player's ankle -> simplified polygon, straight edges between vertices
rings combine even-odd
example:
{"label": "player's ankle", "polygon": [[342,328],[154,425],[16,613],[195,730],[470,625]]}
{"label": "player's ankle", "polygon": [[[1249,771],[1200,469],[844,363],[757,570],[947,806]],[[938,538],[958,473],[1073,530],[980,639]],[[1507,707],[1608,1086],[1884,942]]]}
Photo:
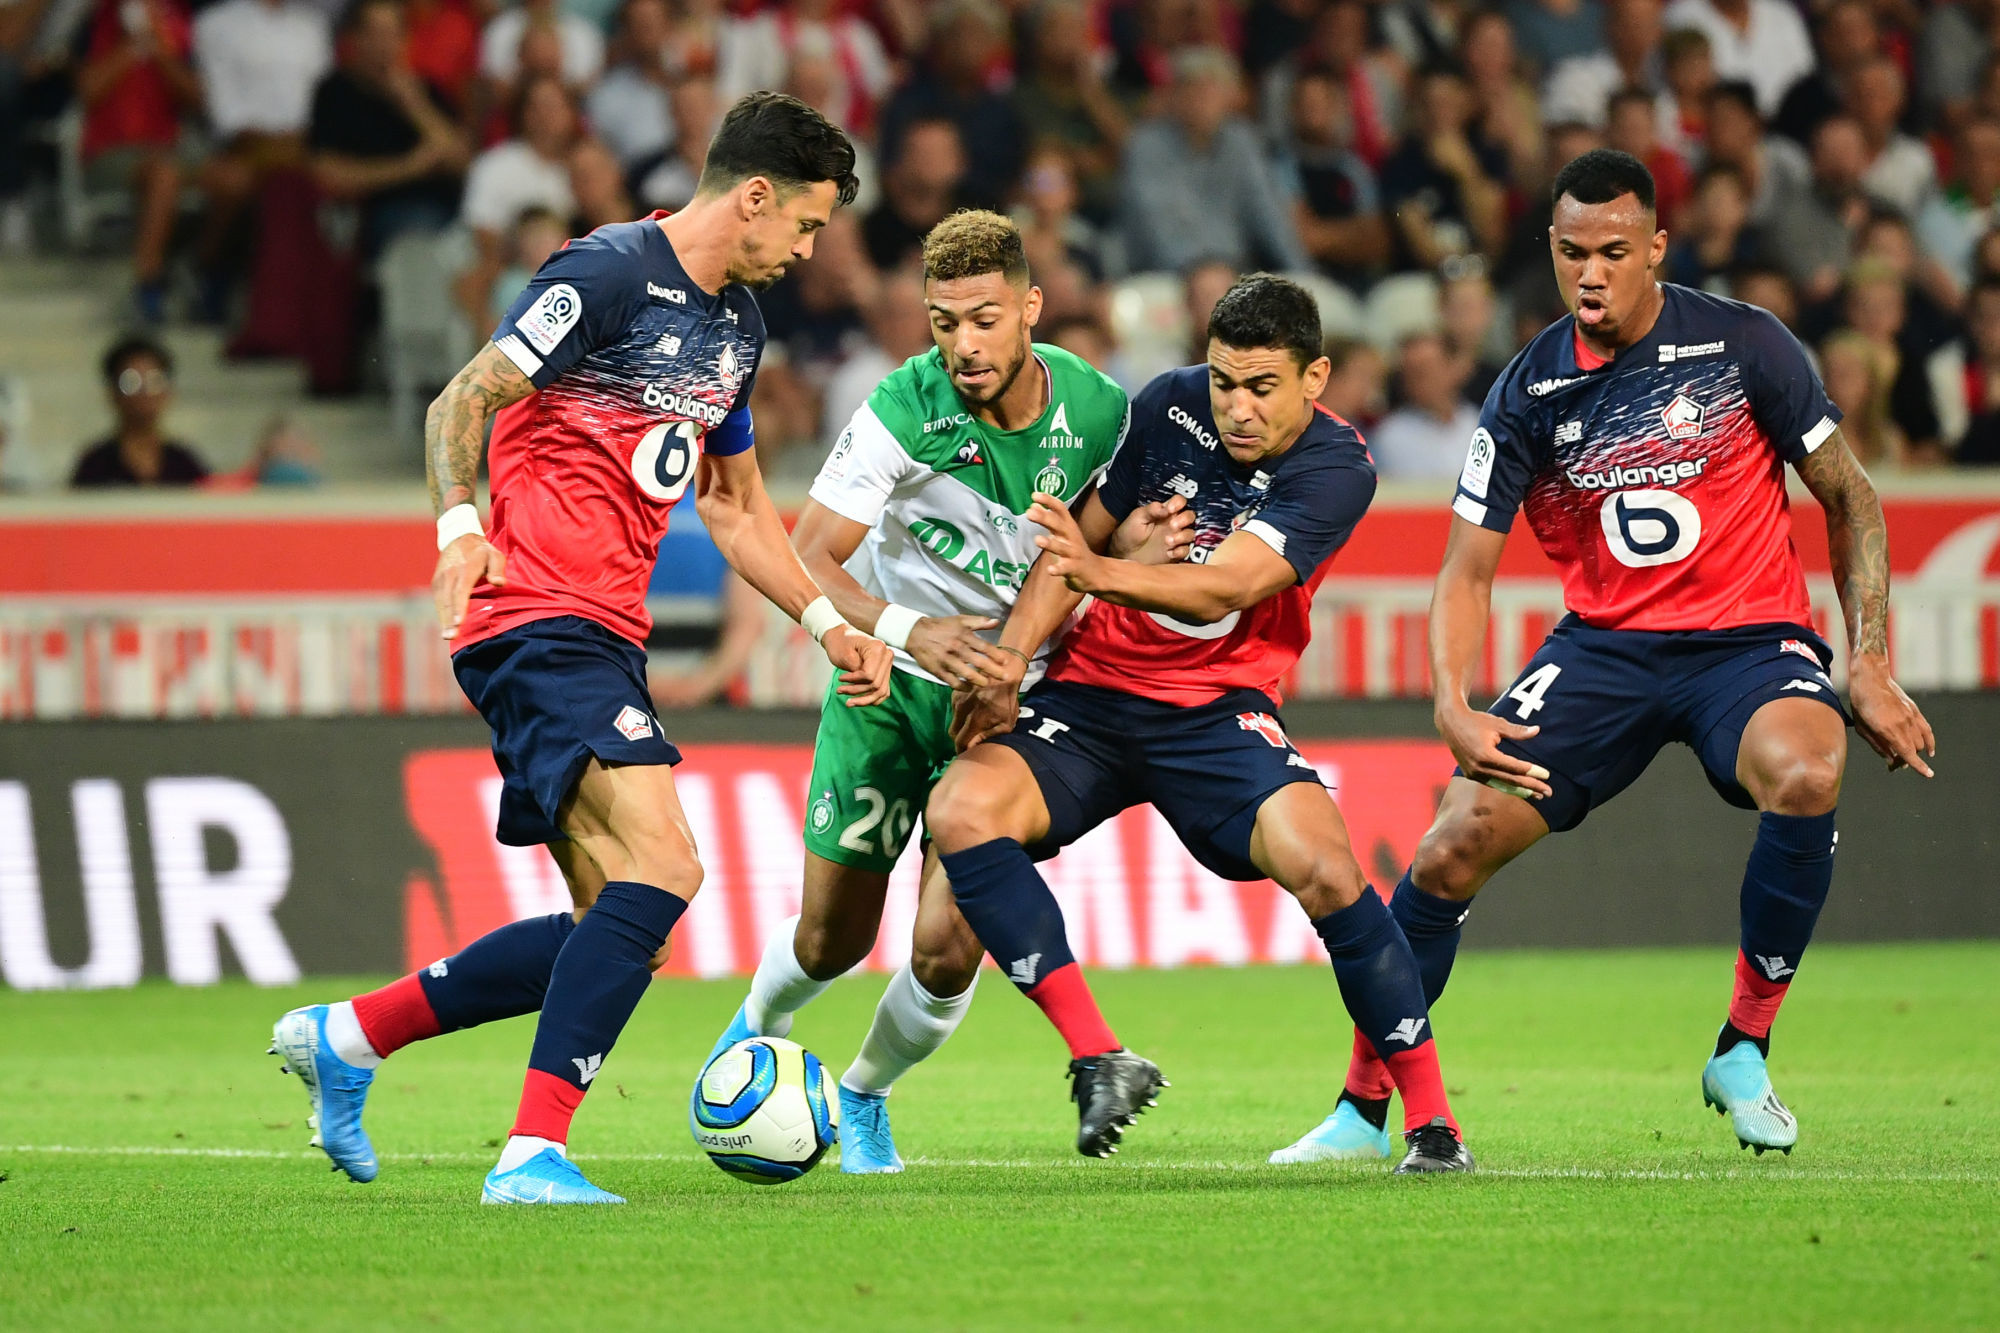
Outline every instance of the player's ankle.
{"label": "player's ankle", "polygon": [[504,1147],[499,1160],[494,1169],[500,1173],[517,1169],[547,1149],[552,1149],[560,1156],[566,1157],[566,1143],[533,1135],[511,1134]]}

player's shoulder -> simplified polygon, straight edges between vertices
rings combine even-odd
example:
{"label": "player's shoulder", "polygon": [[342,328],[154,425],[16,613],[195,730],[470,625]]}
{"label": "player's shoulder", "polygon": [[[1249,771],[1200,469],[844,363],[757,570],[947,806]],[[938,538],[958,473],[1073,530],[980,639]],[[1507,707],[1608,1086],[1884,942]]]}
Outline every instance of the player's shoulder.
{"label": "player's shoulder", "polygon": [[1490,387],[1485,404],[1485,412],[1505,411],[1521,414],[1545,399],[1587,379],[1587,373],[1577,365],[1574,347],[1575,327],[1573,316],[1564,315],[1544,328],[1516,353]]}
{"label": "player's shoulder", "polygon": [[595,228],[583,236],[568,241],[555,257],[569,267],[629,278],[635,283],[643,283],[647,271],[648,231],[658,232],[654,223],[642,221],[610,224]]}
{"label": "player's shoulder", "polygon": [[882,378],[866,399],[864,409],[907,448],[913,448],[928,436],[936,433],[963,412],[935,347],[907,359]]}
{"label": "player's shoulder", "polygon": [[1674,284],[1661,284],[1676,325],[1675,354],[1677,358],[1685,346],[1701,347],[1718,342],[1725,344],[1718,352],[1754,355],[1775,345],[1784,346],[1796,339],[1777,317],[1762,307],[1700,289]]}
{"label": "player's shoulder", "polygon": [[1311,420],[1291,453],[1301,465],[1318,469],[1351,468],[1365,471],[1371,479],[1376,473],[1374,461],[1357,427],[1315,402]]}

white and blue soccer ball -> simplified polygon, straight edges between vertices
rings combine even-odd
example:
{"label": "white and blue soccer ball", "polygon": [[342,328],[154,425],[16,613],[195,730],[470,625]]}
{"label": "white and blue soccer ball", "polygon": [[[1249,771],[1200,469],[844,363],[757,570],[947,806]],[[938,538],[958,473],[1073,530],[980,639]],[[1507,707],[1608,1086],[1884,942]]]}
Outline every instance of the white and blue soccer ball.
{"label": "white and blue soccer ball", "polygon": [[836,1140],[840,1109],[834,1081],[817,1057],[792,1041],[773,1037],[753,1037],[733,1045],[712,1060],[697,1080],[690,1102],[690,1124],[696,1142],[721,1170],[754,1184],[777,1184],[797,1179],[812,1169]]}

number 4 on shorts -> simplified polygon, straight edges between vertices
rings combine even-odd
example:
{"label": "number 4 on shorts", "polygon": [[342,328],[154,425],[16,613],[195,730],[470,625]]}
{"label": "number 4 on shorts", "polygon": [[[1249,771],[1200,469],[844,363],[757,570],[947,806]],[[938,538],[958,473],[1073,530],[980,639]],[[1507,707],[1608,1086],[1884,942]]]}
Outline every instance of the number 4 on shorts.
{"label": "number 4 on shorts", "polygon": [[1524,677],[1505,697],[1517,702],[1517,714],[1524,722],[1543,707],[1545,694],[1560,674],[1562,668],[1556,664],[1545,664]]}

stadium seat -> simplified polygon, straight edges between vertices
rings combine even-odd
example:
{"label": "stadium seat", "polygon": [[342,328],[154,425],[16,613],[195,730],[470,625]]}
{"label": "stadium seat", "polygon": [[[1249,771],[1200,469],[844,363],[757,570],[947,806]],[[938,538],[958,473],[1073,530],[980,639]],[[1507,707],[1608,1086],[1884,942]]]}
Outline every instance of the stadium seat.
{"label": "stadium seat", "polygon": [[1385,278],[1372,289],[1366,302],[1366,335],[1380,348],[1391,351],[1405,338],[1415,333],[1435,330],[1439,326],[1440,314],[1439,288],[1435,278],[1426,273],[1401,273]]}
{"label": "stadium seat", "polygon": [[461,229],[455,228],[433,235],[406,233],[393,240],[376,263],[376,278],[381,294],[381,354],[389,389],[392,427],[400,434],[417,435],[420,430],[420,396],[447,383],[474,353],[473,336],[453,299],[452,281],[471,262],[470,236]]}

